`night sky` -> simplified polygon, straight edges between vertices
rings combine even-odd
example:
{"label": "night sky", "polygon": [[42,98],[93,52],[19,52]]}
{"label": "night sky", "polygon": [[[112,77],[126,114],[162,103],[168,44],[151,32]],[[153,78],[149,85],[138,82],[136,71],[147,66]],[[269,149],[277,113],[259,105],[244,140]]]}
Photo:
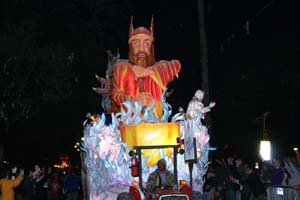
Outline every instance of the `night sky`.
{"label": "night sky", "polygon": [[[39,21],[33,31],[39,45],[62,43],[75,54],[72,71],[75,80],[70,90],[71,95],[59,102],[40,105],[38,111],[27,120],[15,123],[8,133],[2,133],[6,143],[5,150],[7,159],[18,162],[38,162],[57,159],[61,153],[69,154],[73,161],[80,158],[72,146],[82,137],[82,124],[88,112],[102,112],[99,96],[91,88],[99,85],[94,78],[95,73],[103,77],[106,69],[106,50],[120,48],[121,58],[127,58],[127,44],[130,16],[134,14],[134,26],[149,26],[152,13],[154,14],[156,59],[178,59],[182,65],[182,70],[176,80],[168,86],[174,91],[168,102],[173,106],[174,114],[180,105],[185,109],[195,90],[201,88],[200,48],[197,3],[196,1],[158,1],[124,1],[92,0],[81,3],[74,0],[41,2],[43,1],[23,1],[19,8],[23,12],[2,15],[1,29],[18,22],[23,17],[29,22]],[[208,40],[210,99],[218,103],[211,113],[212,121],[211,145],[218,147],[229,144],[238,152],[244,155],[254,154],[257,150],[257,144],[262,135],[262,121],[258,119],[264,112],[269,112],[265,126],[269,130],[275,153],[279,155],[286,155],[291,153],[290,149],[296,145],[300,145],[298,131],[300,90],[300,39],[300,16],[295,2],[279,0],[236,1],[208,0],[206,4],[206,24]],[[12,4],[5,0],[4,6],[8,7]],[[100,9],[99,13],[86,8]],[[8,20],[10,16],[17,20]],[[44,8],[48,12],[41,12]]]}

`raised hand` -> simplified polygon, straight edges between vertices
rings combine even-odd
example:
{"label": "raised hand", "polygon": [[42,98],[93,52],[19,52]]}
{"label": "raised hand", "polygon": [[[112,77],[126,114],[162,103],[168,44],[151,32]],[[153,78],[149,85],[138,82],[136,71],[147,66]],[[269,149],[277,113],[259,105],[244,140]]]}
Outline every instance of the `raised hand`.
{"label": "raised hand", "polygon": [[152,103],[153,98],[151,94],[147,92],[143,92],[139,94],[136,100],[144,107],[149,107]]}
{"label": "raised hand", "polygon": [[209,107],[212,108],[217,104],[214,102],[210,102]]}
{"label": "raised hand", "polygon": [[16,166],[11,169],[13,175],[14,174],[17,172],[17,167]]}
{"label": "raised hand", "polygon": [[24,176],[24,169],[20,169],[19,176]]}

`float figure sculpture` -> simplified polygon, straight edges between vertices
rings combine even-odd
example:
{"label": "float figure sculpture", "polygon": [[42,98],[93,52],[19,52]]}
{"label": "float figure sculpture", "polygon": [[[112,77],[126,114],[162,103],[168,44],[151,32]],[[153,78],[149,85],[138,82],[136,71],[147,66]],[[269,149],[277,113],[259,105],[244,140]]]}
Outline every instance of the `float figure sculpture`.
{"label": "float figure sculpture", "polygon": [[[206,108],[202,103],[204,93],[199,90],[191,101],[186,113],[182,110],[173,116],[171,122],[167,122],[173,110],[166,100],[168,96],[167,86],[178,74],[181,68],[181,63],[177,60],[155,62],[154,49],[153,24],[152,18],[150,29],[139,27],[134,30],[131,18],[129,33],[129,53],[128,62],[120,59],[118,54],[110,59],[114,65],[109,65],[105,79],[95,76],[101,84],[101,88],[93,88],[97,93],[107,95],[110,101],[105,101],[105,112],[100,115],[90,115],[84,123],[84,139],[82,143],[82,147],[86,181],[88,189],[87,197],[92,200],[116,199],[116,195],[128,190],[128,186],[137,178],[130,173],[129,167],[131,162],[129,152],[135,146],[168,145],[177,145],[177,138],[184,139],[188,132],[192,132],[196,141],[197,163],[193,170],[193,189],[201,192],[208,163],[209,137],[206,127],[201,124],[201,118],[215,105],[212,103]],[[173,172],[173,159],[171,150],[160,149],[155,152],[144,150],[140,162],[143,166],[140,177],[147,177],[155,168],[154,164],[160,159],[165,159],[169,170]],[[178,178],[187,180],[189,176],[189,171],[183,155],[177,155]],[[107,125],[106,120],[107,113],[111,114],[111,123]],[[143,185],[146,180],[140,181]]]}
{"label": "float figure sculpture", "polygon": [[180,61],[176,60],[167,61],[163,60],[158,62],[155,62],[153,28],[153,19],[152,17],[150,30],[144,27],[133,28],[132,17],[129,30],[129,53],[128,62],[119,62],[114,66],[113,78],[111,82],[112,85],[110,93],[112,102],[123,108],[122,103],[126,101],[137,101],[144,107],[149,107],[155,100],[155,107],[152,112],[159,118],[162,116],[162,105],[160,101],[163,92],[169,83],[173,80],[176,75],[177,78],[181,67]]}
{"label": "float figure sculpture", "polygon": [[217,104],[214,102],[210,102],[210,103],[206,108],[202,102],[205,94],[202,90],[198,89],[195,93],[194,96],[190,102],[189,102],[186,114],[188,119],[196,119],[199,112],[201,113],[201,118],[204,119],[205,115],[205,113],[210,112],[211,108],[212,108]]}

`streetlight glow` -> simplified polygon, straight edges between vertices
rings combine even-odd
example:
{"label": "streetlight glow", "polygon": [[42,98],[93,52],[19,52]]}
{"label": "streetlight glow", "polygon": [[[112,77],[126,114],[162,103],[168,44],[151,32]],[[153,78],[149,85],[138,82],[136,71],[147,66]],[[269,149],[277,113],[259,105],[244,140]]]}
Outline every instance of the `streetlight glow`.
{"label": "streetlight glow", "polygon": [[260,141],[260,154],[262,158],[262,159],[267,161],[271,160],[271,145],[270,141],[265,140],[261,140],[263,141]]}

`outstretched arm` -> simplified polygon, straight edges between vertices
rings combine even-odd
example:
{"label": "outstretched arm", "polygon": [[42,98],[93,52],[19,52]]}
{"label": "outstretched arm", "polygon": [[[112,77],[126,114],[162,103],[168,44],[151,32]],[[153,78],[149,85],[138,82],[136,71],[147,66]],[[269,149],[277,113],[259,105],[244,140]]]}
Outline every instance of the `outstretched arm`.
{"label": "outstretched arm", "polygon": [[297,175],[299,178],[300,174],[293,163],[289,160],[288,161],[288,162],[290,169],[293,173],[288,172],[291,174]]}
{"label": "outstretched arm", "polygon": [[294,174],[293,173],[293,171],[290,165],[291,163],[287,161],[285,161],[284,164],[285,168],[290,175]]}
{"label": "outstretched arm", "polygon": [[202,108],[201,112],[204,113],[210,112],[211,111],[211,107],[212,108],[217,104],[214,102],[210,102],[209,106]]}
{"label": "outstretched arm", "polygon": [[18,177],[17,175],[17,178],[13,180],[11,180],[12,182],[11,181],[12,184],[13,189],[14,188],[18,186],[21,182],[23,179],[24,173],[24,169],[21,169],[19,175]]}
{"label": "outstretched arm", "polygon": [[175,78],[173,77],[178,77],[178,74],[181,68],[181,65],[179,61],[177,60],[173,60],[169,61],[161,61],[157,63],[153,66],[151,68],[152,72],[150,75],[150,76],[161,88],[165,89],[169,82],[170,82]]}

